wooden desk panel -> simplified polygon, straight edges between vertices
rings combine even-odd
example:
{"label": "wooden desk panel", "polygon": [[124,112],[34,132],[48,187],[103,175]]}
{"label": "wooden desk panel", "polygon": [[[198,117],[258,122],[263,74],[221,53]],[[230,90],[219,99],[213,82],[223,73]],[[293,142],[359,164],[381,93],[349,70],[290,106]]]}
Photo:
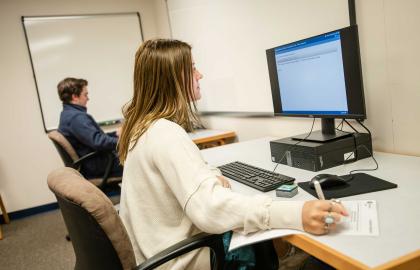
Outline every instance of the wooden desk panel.
{"label": "wooden desk panel", "polygon": [[197,144],[200,149],[204,149],[212,147],[224,145],[228,143],[230,143],[234,141],[236,137],[236,133],[232,131],[228,131],[208,130],[198,130],[190,134],[189,132],[189,134],[195,144]]}

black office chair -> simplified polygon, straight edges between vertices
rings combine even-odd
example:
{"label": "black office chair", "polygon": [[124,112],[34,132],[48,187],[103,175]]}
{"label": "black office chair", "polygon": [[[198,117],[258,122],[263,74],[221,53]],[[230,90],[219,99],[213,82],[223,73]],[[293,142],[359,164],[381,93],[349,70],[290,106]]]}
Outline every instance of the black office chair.
{"label": "black office chair", "polygon": [[124,270],[132,269],[143,270],[153,269],[179,256],[199,248],[209,247],[214,257],[212,270],[222,270],[224,266],[224,260],[225,256],[222,235],[216,235],[201,233],[172,246],[164,250],[137,266],[135,260],[133,249],[127,233],[121,220],[110,201],[102,191],[84,179],[78,171],[70,168],[61,168],[50,173],[48,177],[48,185],[51,191],[55,194],[72,241],[73,246],[76,256],[75,270],[101,269]]}
{"label": "black office chair", "polygon": [[[79,170],[84,162],[90,158],[94,157],[100,153],[103,154],[104,152],[95,151],[85,155],[83,157],[79,157],[75,150],[66,138],[59,131],[55,130],[48,133],[48,136],[51,140],[55,146],[65,166]],[[104,174],[101,178],[97,178],[87,179],[102,190],[106,191],[105,190],[118,188],[118,184],[122,181],[122,177],[110,177],[111,170],[113,166],[114,158],[114,154],[110,151],[105,153],[107,158],[106,168]]]}

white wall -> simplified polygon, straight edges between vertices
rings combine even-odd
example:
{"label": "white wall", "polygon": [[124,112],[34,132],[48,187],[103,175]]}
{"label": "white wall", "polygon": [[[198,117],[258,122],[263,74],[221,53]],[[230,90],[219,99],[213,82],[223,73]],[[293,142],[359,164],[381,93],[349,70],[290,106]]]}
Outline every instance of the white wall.
{"label": "white wall", "polygon": [[0,80],[1,84],[0,93],[1,106],[0,111],[2,118],[0,137],[0,191],[8,212],[15,211],[54,202],[55,200],[46,183],[46,177],[51,170],[62,166],[62,163],[54,147],[44,132],[30,61],[20,16],[99,13],[128,12],[139,12],[141,16],[144,39],[169,36],[168,20],[166,14],[166,8],[163,0],[93,0],[89,1],[79,0],[66,1],[62,0],[0,0]]}
{"label": "white wall", "polygon": [[[368,119],[366,123],[373,133],[373,142],[375,150],[389,152],[420,156],[420,144],[418,140],[420,128],[417,124],[420,119],[420,82],[419,78],[420,70],[420,55],[417,51],[420,47],[420,36],[418,32],[420,25],[420,2],[416,0],[397,1],[393,0],[356,0],[357,19],[359,30],[365,95]],[[208,127],[219,129],[231,129],[236,131],[240,141],[268,135],[283,137],[308,132],[311,126],[312,120],[306,119],[280,117],[271,119],[249,118],[239,118],[215,116],[203,117]],[[211,89],[202,89],[202,91],[211,91]]]}
{"label": "white wall", "polygon": [[201,81],[201,88],[211,90],[202,92],[202,98],[198,103],[198,108],[203,111],[212,112],[218,111],[237,112],[268,112],[273,110],[266,54],[266,50],[286,43],[348,26],[349,22],[348,0],[266,0],[262,1],[248,0],[168,0],[168,8],[173,37],[178,38],[192,44],[193,48],[194,59],[201,71],[206,75],[206,79]]}

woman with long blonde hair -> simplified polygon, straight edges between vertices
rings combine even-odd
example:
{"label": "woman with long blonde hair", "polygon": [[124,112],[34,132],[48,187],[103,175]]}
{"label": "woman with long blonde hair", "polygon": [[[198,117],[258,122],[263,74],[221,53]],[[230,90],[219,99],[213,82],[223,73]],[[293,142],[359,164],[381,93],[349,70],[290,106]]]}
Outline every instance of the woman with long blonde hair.
{"label": "woman with long blonde hair", "polygon": [[[144,42],[137,51],[135,58],[134,81],[134,91],[132,100],[124,109],[124,122],[118,148],[120,160],[124,167],[120,214],[132,242],[137,262],[139,263],[172,245],[203,231],[210,233],[221,233],[233,230],[247,233],[274,228],[290,228],[303,230],[316,234],[326,234],[323,218],[330,210],[336,221],[346,213],[342,206],[324,201],[276,201],[265,195],[251,197],[238,194],[231,191],[227,183],[218,170],[207,165],[196,146],[187,134],[198,120],[195,113],[195,101],[201,97],[199,81],[202,77],[201,73],[195,68],[189,45],[181,41],[156,39]],[[210,256],[207,249],[200,249],[164,264],[163,269],[210,269]]]}

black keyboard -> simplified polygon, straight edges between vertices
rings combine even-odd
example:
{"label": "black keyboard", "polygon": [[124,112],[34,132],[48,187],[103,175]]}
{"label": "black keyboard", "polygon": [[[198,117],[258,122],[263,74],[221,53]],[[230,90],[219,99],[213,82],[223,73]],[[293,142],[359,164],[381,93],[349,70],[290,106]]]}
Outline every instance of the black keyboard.
{"label": "black keyboard", "polygon": [[291,184],[294,182],[295,178],[280,174],[260,168],[244,163],[236,161],[218,167],[221,171],[223,175],[229,178],[244,184],[261,191],[266,192],[270,191],[275,189],[281,185],[286,184]]}

